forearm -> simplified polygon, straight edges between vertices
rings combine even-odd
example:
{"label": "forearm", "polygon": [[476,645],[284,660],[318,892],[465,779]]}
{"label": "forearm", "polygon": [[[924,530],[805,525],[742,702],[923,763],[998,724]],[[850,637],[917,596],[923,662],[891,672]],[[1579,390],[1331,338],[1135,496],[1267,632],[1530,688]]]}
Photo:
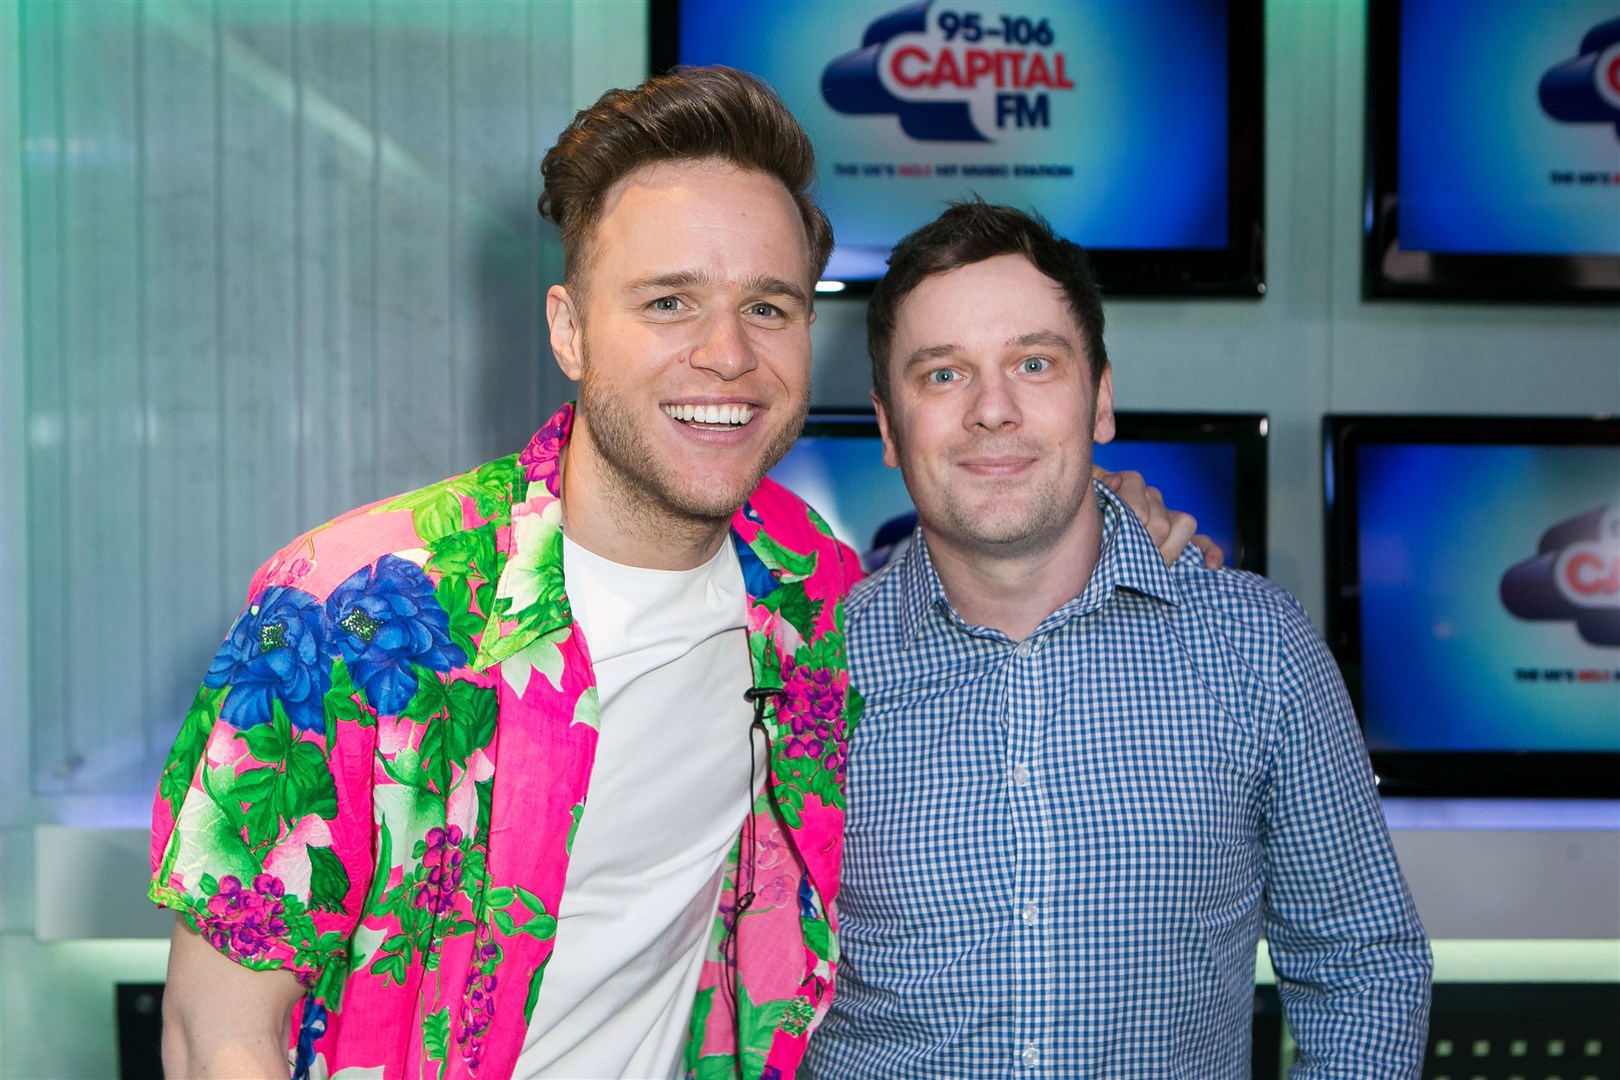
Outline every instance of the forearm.
{"label": "forearm", "polygon": [[170,1015],[166,1008],[163,1027],[162,1050],[164,1073],[170,1080],[185,1078],[231,1078],[235,1080],[286,1080],[291,1075],[287,1059],[285,1027],[279,1033],[266,1030],[253,1033],[217,1030],[218,1025],[204,1025],[202,1029]]}
{"label": "forearm", "polygon": [[194,1077],[286,1080],[290,1074],[288,1058],[292,1011],[303,992],[294,975],[284,970],[249,970],[221,954],[178,919],[171,940],[167,982],[163,1002],[162,1052],[165,1074],[171,1080]]}
{"label": "forearm", "polygon": [[1429,1004],[1429,955],[1426,943],[1421,938],[1367,943],[1351,948],[1338,947],[1333,958],[1319,965],[1294,957],[1293,967],[1315,968],[1311,983],[1278,976],[1289,1026],[1300,1051],[1289,1080],[1352,1080],[1372,1076],[1394,1079],[1420,1077],[1427,1033]]}

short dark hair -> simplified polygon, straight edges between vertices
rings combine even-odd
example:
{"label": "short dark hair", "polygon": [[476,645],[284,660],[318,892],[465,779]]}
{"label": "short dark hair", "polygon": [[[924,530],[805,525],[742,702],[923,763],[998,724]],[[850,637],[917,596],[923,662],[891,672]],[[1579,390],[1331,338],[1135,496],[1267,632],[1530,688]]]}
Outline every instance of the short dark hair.
{"label": "short dark hair", "polygon": [[927,278],[1003,255],[1019,254],[1062,289],[1082,335],[1094,390],[1108,361],[1103,339],[1104,319],[1100,290],[1085,251],[1077,244],[1056,235],[1044,217],[1009,206],[990,204],[977,197],[967,201],[951,203],[939,217],[902,238],[888,258],[889,269],[874,290],[866,315],[874,394],[886,408],[891,404],[889,361],[899,306]]}
{"label": "short dark hair", "polygon": [[539,200],[539,212],[559,226],[564,254],[564,276],[570,288],[579,289],[591,256],[590,245],[609,188],[640,167],[664,162],[715,159],[774,177],[787,188],[800,214],[811,251],[812,275],[821,276],[834,245],[830,223],[809,192],[816,175],[814,151],[807,134],[773,90],[759,78],[730,67],[678,67],[668,74],[652,77],[636,88],[610,90],[575,117],[540,163],[545,189]]}

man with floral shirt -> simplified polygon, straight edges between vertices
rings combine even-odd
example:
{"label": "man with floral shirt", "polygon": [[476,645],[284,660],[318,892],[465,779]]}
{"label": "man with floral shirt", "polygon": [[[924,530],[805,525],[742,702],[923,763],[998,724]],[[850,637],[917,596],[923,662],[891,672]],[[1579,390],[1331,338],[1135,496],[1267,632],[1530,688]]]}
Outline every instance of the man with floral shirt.
{"label": "man with floral shirt", "polygon": [[293,542],[261,570],[184,723],[155,799],[152,898],[178,912],[165,1005],[165,1059],[173,1075],[287,1075],[290,1052],[299,1076],[791,1075],[828,995],[835,959],[828,902],[838,886],[844,745],[861,708],[844,671],[841,601],[859,567],[805,504],[762,477],[796,437],[808,406],[813,288],[832,246],[828,222],[805,191],[815,172],[806,136],[769,89],[743,74],[710,68],[611,93],[577,117],[545,159],[543,211],[561,226],[567,279],[546,296],[553,351],[565,373],[582,382],[578,408],[564,406],[522,452],[422,490],[351,512]]}
{"label": "man with floral shirt", "polygon": [[[612,1076],[791,1077],[829,1000],[836,958],[830,902],[839,885],[846,744],[862,708],[845,672],[842,599],[859,572],[854,556],[800,500],[762,477],[796,437],[808,406],[813,289],[833,242],[826,219],[805,192],[815,170],[805,134],[763,83],[728,69],[695,69],[608,94],[574,120],[545,158],[543,211],[560,225],[567,279],[546,296],[553,354],[581,389],[521,452],[427,488],[351,512],[295,541],[262,568],[184,723],[155,799],[152,898],[178,911],[165,1004],[165,1063],[178,1075],[335,1075],[401,1077]],[[1176,549],[1192,520],[1156,513],[1158,532]]]}

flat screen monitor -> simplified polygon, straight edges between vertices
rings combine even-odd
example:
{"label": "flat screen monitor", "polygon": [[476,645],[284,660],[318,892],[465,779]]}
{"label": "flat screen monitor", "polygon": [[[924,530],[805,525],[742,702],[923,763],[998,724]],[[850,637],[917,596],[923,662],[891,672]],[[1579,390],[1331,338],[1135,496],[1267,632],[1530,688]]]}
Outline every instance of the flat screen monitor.
{"label": "flat screen monitor", "polygon": [[1369,751],[1386,793],[1479,796],[1620,796],[1620,419],[1409,417],[1331,415],[1324,426],[1329,586],[1327,628],[1363,725]]}
{"label": "flat screen monitor", "polygon": [[[1161,491],[1168,506],[1195,514],[1201,530],[1221,545],[1229,565],[1264,573],[1265,561],[1267,460],[1265,416],[1256,414],[1201,414],[1150,412],[1116,412],[1116,439],[1095,448],[1094,459],[1108,470],[1136,470]],[[834,533],[859,552],[866,570],[877,570],[912,533],[917,517],[898,470],[884,466],[881,438],[872,410],[814,410],[797,443],[770,475],[800,495],[826,517]]]}
{"label": "flat screen monitor", "polygon": [[1263,40],[1261,0],[1156,0],[1152,3],[1028,0],[1019,4],[873,0],[652,0],[650,36],[653,69],[661,72],[677,64],[725,64],[753,72],[772,85],[809,132],[818,154],[817,197],[831,218],[837,241],[822,291],[864,291],[882,276],[893,243],[940,212],[947,201],[977,194],[989,201],[1032,208],[1089,251],[1106,294],[1256,296],[1263,292]]}
{"label": "flat screen monitor", "polygon": [[1545,301],[1612,301],[1620,297],[1620,9],[1610,0],[1369,0],[1368,55],[1364,295],[1375,297],[1443,297]]}

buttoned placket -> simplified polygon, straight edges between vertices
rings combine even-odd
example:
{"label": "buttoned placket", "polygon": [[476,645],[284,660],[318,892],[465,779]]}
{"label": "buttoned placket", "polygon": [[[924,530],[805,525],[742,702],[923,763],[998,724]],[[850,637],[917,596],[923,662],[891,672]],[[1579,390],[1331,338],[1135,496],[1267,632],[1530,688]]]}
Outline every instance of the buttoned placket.
{"label": "buttoned placket", "polygon": [[1047,940],[1048,906],[1052,893],[1050,835],[1046,797],[1041,786],[1039,760],[1049,707],[1041,668],[1048,654],[1049,630],[1008,646],[1003,669],[1005,677],[1006,787],[1015,857],[1007,915],[1016,943],[1018,1033],[1009,1055],[1018,1075],[1040,1068],[1042,1043],[1051,1024]]}

